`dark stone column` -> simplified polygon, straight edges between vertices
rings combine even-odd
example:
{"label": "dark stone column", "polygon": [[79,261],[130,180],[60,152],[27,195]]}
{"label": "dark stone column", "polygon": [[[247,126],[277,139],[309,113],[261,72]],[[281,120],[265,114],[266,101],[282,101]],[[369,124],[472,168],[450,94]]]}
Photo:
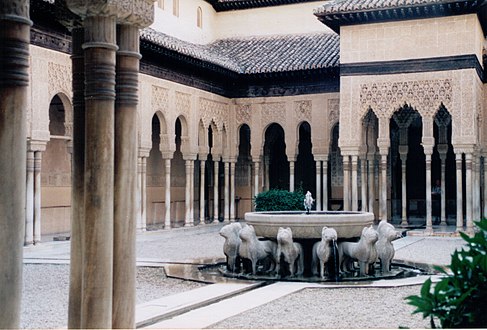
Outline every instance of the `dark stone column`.
{"label": "dark stone column", "polygon": [[26,120],[29,74],[29,50],[30,34],[29,1],[25,0],[7,1],[3,0],[0,5],[0,175],[3,184],[0,193],[0,328],[18,328],[20,324],[20,315],[22,284],[22,264],[25,227],[26,175]]}
{"label": "dark stone column", "polygon": [[71,229],[70,283],[69,292],[68,321],[68,328],[74,328],[76,329],[81,327],[81,298],[82,276],[82,244],[83,238],[82,231],[84,220],[84,163],[85,123],[84,80],[84,59],[82,45],[84,41],[84,28],[75,28],[72,32],[72,73],[73,79],[72,83],[73,89],[73,141],[72,164]]}
{"label": "dark stone column", "polygon": [[85,144],[85,152],[84,203],[85,211],[83,235],[83,252],[81,328],[112,328],[113,244],[113,223],[114,201],[113,197],[114,179],[114,118],[115,96],[116,28],[116,16],[87,16],[84,21],[85,33],[85,42],[82,46],[84,50],[85,68],[85,109],[86,113]]}
{"label": "dark stone column", "polygon": [[136,297],[135,293],[136,257],[135,253],[136,233],[136,207],[137,171],[137,125],[138,81],[139,61],[141,57],[139,53],[139,30],[136,26],[122,25],[118,27],[118,41],[116,87],[117,94],[115,112],[115,166],[114,199],[114,253],[113,286],[113,305],[112,328],[135,328],[135,309]]}

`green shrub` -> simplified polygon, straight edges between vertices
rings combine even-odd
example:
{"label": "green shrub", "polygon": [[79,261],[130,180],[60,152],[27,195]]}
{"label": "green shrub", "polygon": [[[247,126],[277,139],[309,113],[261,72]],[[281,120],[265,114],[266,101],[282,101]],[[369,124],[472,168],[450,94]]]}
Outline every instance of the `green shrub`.
{"label": "green shrub", "polygon": [[275,189],[271,189],[271,190],[259,193],[258,195],[254,197],[255,209],[257,211],[291,211],[304,210],[304,195],[301,189],[293,192],[290,192],[286,190]]}
{"label": "green shrub", "polygon": [[487,218],[481,221],[476,223],[480,230],[476,233],[474,237],[470,237],[465,234],[461,233],[462,238],[467,242],[466,248],[453,252],[449,267],[450,273],[439,267],[435,269],[446,275],[432,288],[432,282],[429,278],[422,286],[419,296],[408,296],[409,304],[418,307],[413,313],[422,313],[424,318],[429,316],[432,328],[437,328],[435,322],[439,321],[441,328],[487,328]]}

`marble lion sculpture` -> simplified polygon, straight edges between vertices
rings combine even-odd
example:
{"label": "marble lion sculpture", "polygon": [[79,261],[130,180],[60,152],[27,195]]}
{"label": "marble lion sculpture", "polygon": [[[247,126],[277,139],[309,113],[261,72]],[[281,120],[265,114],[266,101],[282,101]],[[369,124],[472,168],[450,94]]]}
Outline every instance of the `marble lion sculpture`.
{"label": "marble lion sculpture", "polygon": [[360,276],[365,276],[369,274],[369,268],[377,261],[377,253],[375,244],[378,240],[378,232],[372,226],[363,228],[359,242],[343,242],[339,243],[338,248],[340,264],[340,269],[343,271],[347,271],[352,270],[354,261],[358,261],[360,268]]}
{"label": "marble lion sculpture", "polygon": [[391,264],[394,257],[395,251],[392,241],[402,237],[401,233],[396,231],[393,225],[384,220],[382,220],[379,224],[377,229],[378,233],[378,240],[375,245],[376,247],[378,258],[380,260],[381,268],[382,273],[390,272],[391,268]]}
{"label": "marble lion sculpture", "polygon": [[279,277],[281,256],[283,259],[289,266],[289,272],[291,277],[298,275],[302,275],[304,271],[304,258],[303,249],[301,244],[293,241],[292,231],[290,228],[286,228],[280,227],[278,230],[277,239],[278,245],[276,257],[276,273]]}
{"label": "marble lion sculpture", "polygon": [[223,247],[223,251],[227,259],[227,268],[229,271],[236,272],[238,271],[239,261],[238,253],[241,242],[239,235],[240,230],[242,229],[242,225],[237,222],[223,226],[218,234],[225,238],[225,242]]}
{"label": "marble lion sculpture", "polygon": [[251,261],[252,270],[252,274],[256,275],[257,271],[257,262],[270,258],[272,263],[271,268],[267,271],[272,271],[276,262],[277,243],[269,240],[263,241],[258,240],[256,236],[254,227],[252,225],[248,225],[243,227],[240,231],[239,235],[241,242],[239,249],[239,254],[241,258],[247,259]]}
{"label": "marble lion sculpture", "polygon": [[325,278],[325,265],[329,260],[332,253],[332,242],[337,240],[337,233],[335,229],[324,226],[322,230],[322,234],[321,241],[316,242],[313,246],[312,253],[312,272],[314,276],[318,276],[318,264],[319,266],[319,274],[321,278]]}

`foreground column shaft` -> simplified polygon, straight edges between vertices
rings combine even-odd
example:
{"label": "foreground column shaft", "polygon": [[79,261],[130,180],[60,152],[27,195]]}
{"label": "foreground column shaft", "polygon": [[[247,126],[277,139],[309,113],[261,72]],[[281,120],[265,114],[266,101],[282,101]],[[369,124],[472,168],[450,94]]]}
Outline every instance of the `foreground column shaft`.
{"label": "foreground column shaft", "polygon": [[27,168],[26,191],[26,213],[25,232],[24,245],[28,245],[33,244],[34,236],[33,237],[34,229],[34,175],[34,155],[33,151],[27,151]]}
{"label": "foreground column shaft", "polygon": [[114,204],[113,200],[114,176],[114,112],[115,90],[115,52],[117,48],[115,44],[115,17],[87,17],[85,21],[85,42],[83,46],[85,53],[85,106],[86,110],[85,163],[85,229],[83,261],[83,281],[81,319],[81,328],[112,328],[113,251],[113,241],[114,229],[113,222]]}
{"label": "foreground column shaft", "polygon": [[135,281],[136,267],[135,245],[136,241],[136,221],[137,157],[137,129],[138,77],[140,55],[139,50],[139,29],[133,26],[123,25],[118,28],[118,42],[116,86],[117,94],[115,112],[115,162],[114,193],[114,247],[113,280],[113,305],[112,328],[135,328],[136,285]]}
{"label": "foreground column shaft", "polygon": [[29,1],[7,1],[0,4],[0,155],[0,176],[3,184],[0,191],[0,328],[18,328],[20,324],[20,315],[22,284],[22,252],[25,229],[26,168],[26,111],[28,92],[29,43],[30,39]]}
{"label": "foreground column shaft", "polygon": [[41,151],[36,151],[34,154],[34,243],[37,243],[41,241],[41,173],[42,155]]}

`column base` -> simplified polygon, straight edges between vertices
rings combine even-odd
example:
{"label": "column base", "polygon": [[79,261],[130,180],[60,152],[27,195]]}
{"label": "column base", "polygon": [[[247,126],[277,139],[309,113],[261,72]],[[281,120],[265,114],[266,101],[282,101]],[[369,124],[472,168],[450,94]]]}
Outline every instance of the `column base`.
{"label": "column base", "polygon": [[185,223],[184,227],[192,227],[195,225],[193,223],[187,222],[189,223]]}
{"label": "column base", "polygon": [[407,227],[409,225],[407,219],[402,219],[400,226],[405,227]]}

